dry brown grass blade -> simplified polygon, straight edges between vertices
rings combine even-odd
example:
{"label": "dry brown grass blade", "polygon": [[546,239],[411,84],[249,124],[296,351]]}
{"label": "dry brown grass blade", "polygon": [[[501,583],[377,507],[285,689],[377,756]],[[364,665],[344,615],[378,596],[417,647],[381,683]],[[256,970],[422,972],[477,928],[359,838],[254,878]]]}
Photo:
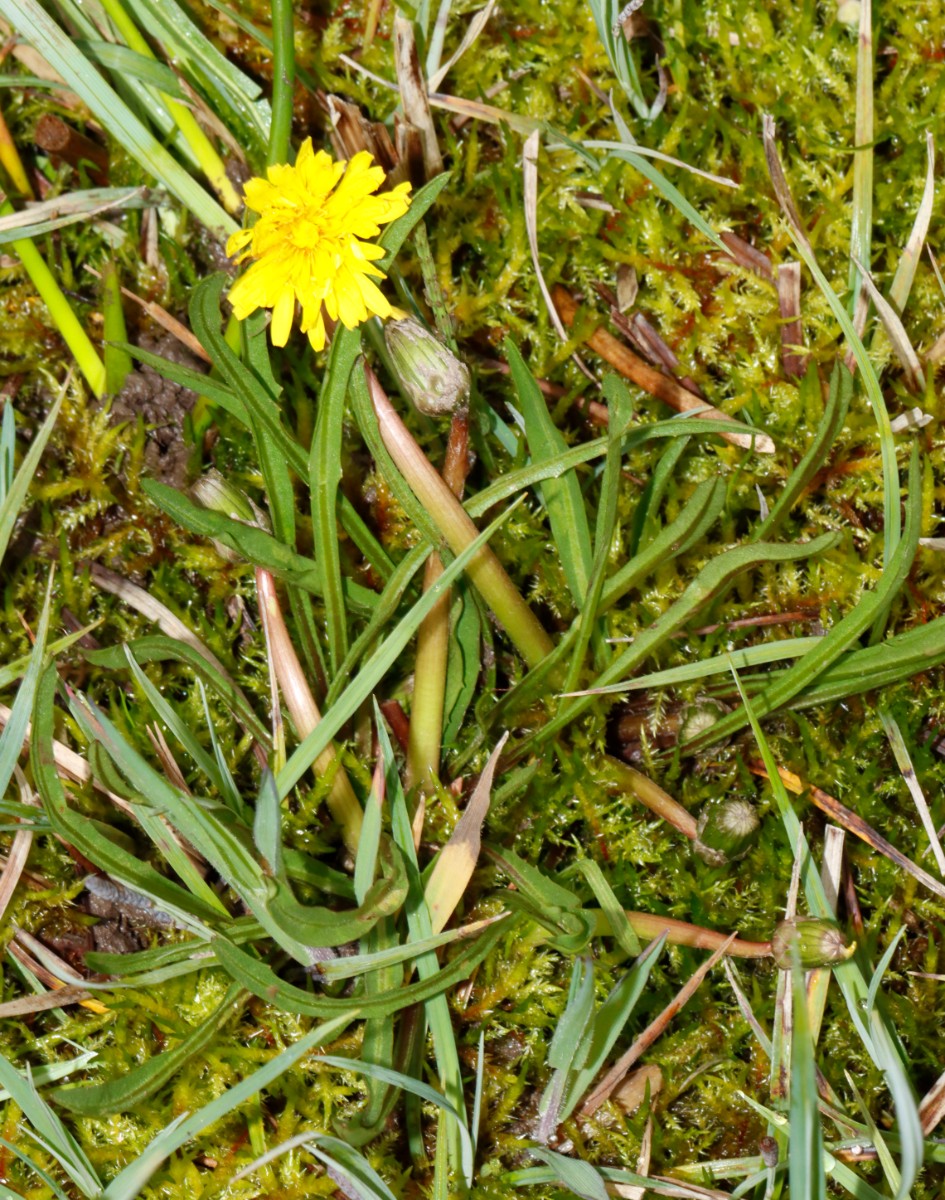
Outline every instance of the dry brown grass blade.
{"label": "dry brown grass blade", "polygon": [[876,309],[891,344],[904,370],[907,385],[915,392],[924,391],[925,382],[923,369],[902,322],[895,310],[880,291],[867,268],[854,257],[854,262],[861,274],[863,286]]}
{"label": "dry brown grass blade", "polygon": [[[8,857],[0,875],[0,923],[23,874],[33,841],[33,832],[30,827],[18,829],[13,838]],[[20,792],[21,803],[39,807],[37,798],[18,765],[14,769]]]}
{"label": "dry brown grass blade", "polygon": [[918,263],[928,231],[934,204],[934,167],[935,163],[934,138],[931,130],[926,130],[927,170],[924,190],[911,232],[899,261],[889,292],[888,300],[899,314],[903,313],[909,297]]}
{"label": "dry brown grass blade", "polygon": [[74,1004],[83,1004],[91,999],[91,992],[80,987],[62,986],[55,990],[17,998],[0,1004],[0,1019],[15,1018]]}
{"label": "dry brown grass blade", "polygon": [[[587,338],[587,344],[622,375],[638,387],[680,412],[698,412],[704,417],[726,421],[734,419],[695,396],[675,380],[653,368],[604,329],[597,327]],[[726,440],[743,448],[753,448],[760,453],[775,453],[775,444],[765,433],[734,433],[726,431],[720,435]],[[578,310],[578,304],[570,293],[560,285],[556,285],[552,293],[554,302],[565,324],[570,327],[574,323]]]}
{"label": "dry brown grass blade", "polygon": [[[278,683],[300,742],[321,722],[321,714],[312,694],[284,621],[273,577],[268,571],[256,568],[256,583],[260,612],[275,679]],[[315,760],[314,766],[317,776],[328,776],[331,780],[327,801],[330,811],[341,827],[349,851],[356,852],[364,814],[334,747],[331,743]]]}
{"label": "dry brown grass blade", "polygon": [[230,681],[230,676],[223,665],[204,644],[191,629],[163,604],[142,588],[97,563],[91,563],[89,569],[92,582],[99,588],[116,596],[158,626],[167,636],[184,642],[199,653]]}
{"label": "dry brown grass blade", "polygon": [[[142,308],[144,312],[160,326],[173,336],[200,360],[209,364],[211,360],[208,354],[194,334],[184,325],[158,304],[144,299],[121,285],[122,294]],[[101,272],[86,264],[85,271],[97,278],[101,278]]]}
{"label": "dry brown grass blade", "polygon": [[945,1116],[945,1073],[943,1073],[922,1099],[918,1108],[919,1117],[923,1133],[927,1138],[939,1124]]}
{"label": "dry brown grass blade", "polygon": [[582,1116],[590,1116],[607,1100],[613,1090],[625,1076],[628,1070],[662,1034],[673,1019],[693,996],[710,970],[715,966],[736,939],[732,933],[714,954],[701,965],[673,999],[640,1035],[615,1064],[610,1068],[584,1101],[580,1109]]}
{"label": "dry brown grass blade", "polygon": [[[816,787],[805,783],[796,775],[784,768],[779,768],[778,773],[786,788],[797,795],[807,794],[815,805],[832,820],[908,873],[941,898],[945,899],[945,886],[904,855],[854,812],[830,795]],[[758,761],[751,761],[749,765],[752,772],[763,778],[769,778],[764,765]]]}
{"label": "dry brown grass blade", "polygon": [[537,238],[538,160],[541,138],[540,130],[536,130],[526,138],[523,147],[522,167],[523,171],[523,198],[526,228],[532,260],[539,287],[554,328],[563,342],[568,340],[566,331],[553,302],[541,268]]}
{"label": "dry brown grass blade", "polygon": [[[110,801],[127,813],[133,816],[133,807],[121,797],[111,792],[91,777],[91,772],[86,762],[81,756],[59,741],[54,741],[53,746],[55,766],[59,775],[76,784],[83,785],[91,781],[94,787],[108,797]],[[10,708],[0,704],[0,729],[5,727],[10,715]],[[31,725],[27,725],[23,746],[28,746],[31,734]]]}
{"label": "dry brown grass blade", "polygon": [[[81,989],[83,981],[66,963],[22,929],[17,929],[8,947],[9,952],[38,979],[52,990],[55,995],[67,990]],[[104,1004],[93,998],[87,998],[76,1001],[96,1014],[102,1015],[110,1011]],[[47,959],[55,964],[56,974],[36,958],[37,949]],[[59,1007],[54,1004],[49,1007]]]}
{"label": "dry brown grass blade", "polygon": [[495,747],[451,836],[437,858],[425,890],[425,896],[430,913],[433,934],[441,932],[462,898],[478,862],[481,845],[481,830],[490,806],[492,785],[499,757],[509,736],[506,732]]}
{"label": "dry brown grass blade", "polygon": [[[719,236],[728,249],[732,257],[740,266],[755,273],[770,283],[774,283],[774,273],[771,261],[768,256],[737,235],[731,232],[723,232]],[[722,257],[719,264],[725,267],[725,261]]]}
{"label": "dry brown grass blade", "polygon": [[779,308],[782,324],[781,328],[782,364],[785,374],[790,377],[800,378],[806,370],[806,355],[803,351],[803,331],[800,317],[801,307],[801,264],[796,262],[787,262],[778,267],[777,282]]}
{"label": "dry brown grass blade", "polygon": [[435,93],[451,69],[474,43],[477,39],[487,23],[495,6],[496,0],[488,0],[488,3],[473,16],[461,41],[456,50],[446,63],[441,66],[428,80],[428,90]]}
{"label": "dry brown grass blade", "polygon": [[420,69],[415,39],[413,22],[398,11],[394,18],[394,44],[396,73],[406,120],[419,131],[422,143],[424,172],[427,179],[431,179],[443,171],[443,161],[439,148],[425,82]]}

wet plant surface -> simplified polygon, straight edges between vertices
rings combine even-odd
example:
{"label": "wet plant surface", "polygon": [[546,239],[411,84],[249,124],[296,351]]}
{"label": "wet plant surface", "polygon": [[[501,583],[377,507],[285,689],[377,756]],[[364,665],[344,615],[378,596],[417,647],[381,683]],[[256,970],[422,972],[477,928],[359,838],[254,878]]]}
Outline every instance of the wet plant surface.
{"label": "wet plant surface", "polygon": [[[0,159],[10,199],[0,218],[0,356],[5,428],[0,671],[9,737],[0,744],[4,854],[3,964],[0,1177],[4,1195],[129,1197],[633,1195],[640,1175],[661,1195],[757,1194],[937,1197],[944,1182],[934,1086],[940,1075],[945,885],[937,841],[945,767],[941,418],[937,376],[945,318],[934,138],[943,112],[945,16],[933,2],[863,14],[860,4],[647,4],[612,31],[616,13],[575,2],[498,4],[432,93],[430,130],[448,176],[441,186],[402,121],[393,9],[377,4],[294,8],[295,88],[279,84],[279,13],[253,1],[187,7],[194,41],[220,53],[179,51],[164,25],[189,18],[145,0],[126,6],[156,58],[146,71],[113,7],[47,6],[84,56],[110,32],[95,69],[132,110],[181,83],[235,183],[263,174],[284,112],[293,139],[350,158],[373,121],[389,127],[394,180],[413,179],[413,207],[380,238],[388,300],[451,343],[471,374],[468,422],[417,412],[376,319],[315,352],[297,328],[278,350],[260,313],[228,326],[229,257],[225,182],[215,202],[184,126],[161,136],[206,199],[202,209],[70,87],[48,87],[35,9],[0,0],[10,42],[0,109],[16,152]],[[811,972],[793,942],[779,971],[766,946],[784,916],[836,917],[847,959]],[[98,384],[25,266],[24,236],[47,264],[109,378]],[[88,200],[74,224],[3,227],[24,205],[18,158],[37,202],[120,188],[106,212]],[[437,12],[410,14],[428,77],[457,50],[478,9],[454,4],[437,54]],[[107,178],[35,144],[38,121],[54,116],[107,152]],[[489,537],[495,568],[408,456],[419,448],[438,474],[450,452],[463,461],[449,488]],[[432,582],[430,547],[447,573],[442,665],[414,667],[436,635],[417,607]],[[726,800],[748,802],[759,822],[745,849],[709,822]],[[738,935],[677,1012],[663,1012],[732,932]],[[433,726],[434,780],[410,730]],[[215,504],[192,485],[208,477],[235,491]],[[422,690],[439,677],[441,712]],[[275,678],[285,722],[272,725]]]}

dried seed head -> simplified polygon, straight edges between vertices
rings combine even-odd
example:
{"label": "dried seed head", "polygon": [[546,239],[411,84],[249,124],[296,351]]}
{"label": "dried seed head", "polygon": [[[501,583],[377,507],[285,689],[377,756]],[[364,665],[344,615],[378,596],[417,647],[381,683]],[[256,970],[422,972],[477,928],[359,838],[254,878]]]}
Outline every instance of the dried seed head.
{"label": "dried seed head", "polygon": [[724,716],[727,710],[723,704],[711,698],[701,697],[683,711],[681,719],[679,734],[680,741],[684,744],[697,738],[709,729]]}
{"label": "dried seed head", "polygon": [[810,918],[782,921],[776,928],[771,941],[772,956],[779,969],[791,970],[795,951],[800,965],[804,970],[833,965],[849,959],[855,951],[856,943],[846,944],[842,932],[834,922],[821,919]]}
{"label": "dried seed head", "polygon": [[386,343],[403,390],[418,410],[428,416],[450,414],[468,403],[470,388],[469,369],[438,338],[411,317],[402,320],[387,322],[384,329]]}
{"label": "dried seed head", "polygon": [[711,866],[721,866],[742,856],[747,852],[761,823],[753,806],[745,800],[731,799],[711,801],[702,809],[697,826],[697,835],[693,845],[695,852]]}

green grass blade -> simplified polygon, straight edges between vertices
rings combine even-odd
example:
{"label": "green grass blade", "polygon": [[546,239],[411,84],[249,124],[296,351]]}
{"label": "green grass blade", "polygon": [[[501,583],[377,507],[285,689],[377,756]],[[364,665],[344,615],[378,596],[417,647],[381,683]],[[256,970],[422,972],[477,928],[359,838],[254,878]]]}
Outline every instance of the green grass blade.
{"label": "green grass blade", "polygon": [[[589,587],[593,553],[587,513],[579,479],[574,471],[547,480],[538,487],[547,512],[553,538],[575,608],[582,609]],[[504,347],[523,416],[531,461],[538,463],[546,462],[567,450],[567,444],[551,418],[547,403],[514,343],[507,338]]]}
{"label": "green grass blade", "polygon": [[338,537],[338,495],[342,472],[342,451],[346,400],[352,368],[360,352],[361,340],[359,330],[340,329],[333,339],[318,403],[316,426],[308,464],[308,479],[311,495],[315,556],[321,572],[329,664],[332,677],[336,673],[348,651],[348,637]]}
{"label": "green grass blade", "polygon": [[379,682],[398,659],[426,614],[433,606],[442,592],[450,586],[467,564],[511,514],[512,509],[507,509],[478,536],[444,571],[434,586],[427,590],[422,597],[389,633],[358,675],[326,713],[322,721],[296,748],[278,777],[280,795],[285,796],[344,725],[372,693]]}
{"label": "green grass blade", "polygon": [[877,374],[867,351],[846,309],[819,266],[812,247],[802,226],[775,148],[773,120],[767,114],[764,118],[764,140],[770,175],[780,202],[787,217],[797,250],[827,302],[850,347],[860,371],[866,393],[877,425],[882,459],[884,490],[884,558],[889,563],[901,535],[900,491],[894,439],[885,402]]}
{"label": "green grass blade", "polygon": [[75,49],[74,43],[43,9],[37,0],[0,0],[0,12],[22,36],[62,77],[110,133],[139,164],[171,192],[208,228],[226,236],[239,228],[233,219],[172,157],[98,73]]}
{"label": "green grass blade", "polygon": [[113,1080],[90,1086],[55,1089],[50,1096],[56,1103],[81,1116],[96,1116],[125,1111],[146,1100],[171,1079],[189,1062],[204,1052],[225,1024],[244,1003],[249,993],[233,984],[213,1012],[185,1038],[170,1050],[164,1050],[144,1063],[125,1072]]}
{"label": "green grass blade", "polygon": [[791,1042],[791,1070],[789,1116],[789,1174],[791,1193],[809,1200],[826,1200],[826,1178],[813,1049],[807,1014],[807,999],[803,971],[796,963],[791,972],[793,1026]]}
{"label": "green grass blade", "polygon": [[856,99],[854,143],[852,210],[849,287],[851,292],[848,304],[850,315],[854,316],[859,296],[862,278],[857,262],[870,271],[871,261],[873,187],[874,96],[872,18],[872,2],[859,5],[859,35],[857,41]]}
{"label": "green grass blade", "polygon": [[85,1153],[49,1106],[38,1093],[31,1080],[22,1077],[4,1056],[0,1054],[0,1085],[6,1090],[33,1128],[47,1150],[54,1156],[83,1195],[90,1198],[99,1196],[102,1186],[94,1168]]}
{"label": "green grass blade", "polygon": [[[757,717],[762,717],[784,706],[806,688],[815,684],[821,674],[855,643],[862,634],[884,616],[907,578],[917,549],[921,524],[922,494],[918,447],[914,445],[910,468],[909,494],[905,532],[876,588],[862,596],[854,608],[841,619],[819,643],[794,665],[777,678],[752,701]],[[728,736],[748,723],[748,713],[743,709],[723,718],[713,726],[706,740]]]}
{"label": "green grass blade", "polygon": [[314,1028],[273,1059],[194,1114],[184,1114],[152,1141],[147,1149],[115,1178],[101,1194],[101,1200],[136,1200],[147,1181],[163,1160],[174,1153],[193,1137],[217,1122],[250,1099],[302,1060],[311,1050],[336,1038],[351,1023],[351,1016],[341,1015]]}
{"label": "green grass blade", "polygon": [[[813,477],[822,466],[829,450],[844,424],[853,392],[853,377],[843,363],[837,362],[831,377],[827,401],[824,413],[809,447],[788,480],[784,488],[770,509],[768,515],[750,534],[751,541],[769,538],[778,531],[794,505],[809,485]],[[800,385],[801,389],[821,389],[816,365],[812,362]]]}
{"label": "green grass blade", "polygon": [[[37,472],[41,457],[54,427],[67,389],[63,386],[41,426],[34,436],[20,467],[7,487],[0,504],[0,562],[6,552],[16,520],[23,506],[30,486]],[[10,463],[12,461],[12,444],[13,414],[11,405],[7,404],[3,412],[10,411],[9,435],[5,424],[4,434]]]}

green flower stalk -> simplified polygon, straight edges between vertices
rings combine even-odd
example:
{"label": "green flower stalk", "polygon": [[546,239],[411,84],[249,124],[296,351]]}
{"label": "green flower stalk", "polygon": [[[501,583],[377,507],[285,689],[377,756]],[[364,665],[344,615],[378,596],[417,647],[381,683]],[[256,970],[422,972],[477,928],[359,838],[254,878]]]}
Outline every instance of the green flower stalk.
{"label": "green flower stalk", "polygon": [[[396,412],[372,370],[365,364],[365,374],[371,399],[385,446],[397,466],[454,553],[459,554],[476,539],[479,530],[419,447]],[[468,576],[505,629],[510,639],[530,668],[538,665],[554,650],[553,642],[512,582],[492,550],[485,546],[474,557],[466,569]]]}
{"label": "green flower stalk", "polygon": [[[102,360],[42,255],[30,238],[13,240],[11,246],[48,310],[56,327],[72,354],[90,389],[99,400],[106,394],[106,372]],[[28,199],[33,193],[21,160],[6,123],[0,114],[0,163],[16,190]],[[0,204],[0,216],[11,215],[15,210],[10,201],[5,199]]]}
{"label": "green flower stalk", "polygon": [[782,921],[776,928],[771,941],[771,954],[777,966],[783,970],[790,970],[795,960],[795,953],[801,967],[806,970],[835,965],[849,959],[855,951],[856,943],[847,944],[840,929],[834,922],[822,919],[809,918]]}
{"label": "green flower stalk", "polygon": [[[383,333],[402,390],[420,413],[432,417],[453,414],[443,478],[453,495],[461,501],[468,467],[468,401],[471,381],[467,367],[441,340],[412,318],[387,322]],[[430,792],[439,774],[449,640],[450,591],[445,593],[418,629],[406,777],[407,787],[419,786],[421,791]],[[423,585],[425,592],[434,585],[444,569],[440,555],[433,553],[426,562]]]}
{"label": "green flower stalk", "polygon": [[[229,213],[237,214],[243,206],[240,195],[226,174],[224,163],[210,139],[199,124],[190,108],[159,90],[158,94],[184,138],[195,160]],[[122,6],[119,0],[102,0],[102,4],[112,22],[130,49],[147,58],[156,59],[147,41]]]}

